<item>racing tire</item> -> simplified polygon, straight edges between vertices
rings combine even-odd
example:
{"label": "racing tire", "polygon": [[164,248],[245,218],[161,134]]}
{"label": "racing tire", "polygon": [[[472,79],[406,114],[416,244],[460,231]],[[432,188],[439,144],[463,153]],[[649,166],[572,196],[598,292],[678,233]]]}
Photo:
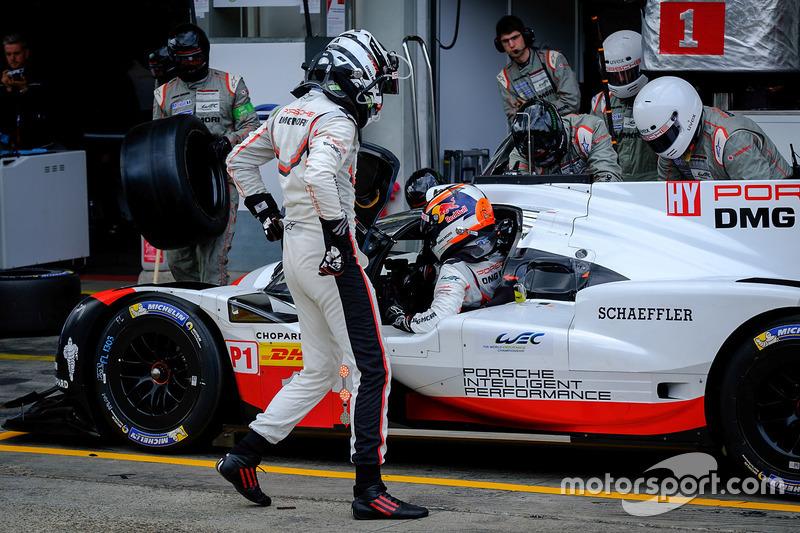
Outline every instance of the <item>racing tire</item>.
{"label": "racing tire", "polygon": [[177,115],[134,126],[126,135],[122,145],[120,159],[122,187],[132,220],[145,239],[156,248],[167,250],[191,246],[222,234],[228,224],[230,195],[227,174],[210,145],[213,137],[201,120],[193,115]]}
{"label": "racing tire", "polygon": [[732,461],[761,480],[774,481],[777,489],[782,485],[787,493],[800,493],[800,314],[768,323],[753,334],[734,352],[720,384],[720,423],[726,454]]}
{"label": "racing tire", "polygon": [[94,354],[94,394],[96,405],[111,431],[133,446],[150,451],[170,452],[201,441],[214,426],[224,394],[224,372],[218,340],[199,308],[190,302],[166,295],[152,293],[138,296],[129,301],[110,318],[103,331]]}
{"label": "racing tire", "polygon": [[67,317],[81,298],[81,286],[78,274],[70,270],[35,268],[0,269],[0,337],[19,337],[39,335],[58,335]]}

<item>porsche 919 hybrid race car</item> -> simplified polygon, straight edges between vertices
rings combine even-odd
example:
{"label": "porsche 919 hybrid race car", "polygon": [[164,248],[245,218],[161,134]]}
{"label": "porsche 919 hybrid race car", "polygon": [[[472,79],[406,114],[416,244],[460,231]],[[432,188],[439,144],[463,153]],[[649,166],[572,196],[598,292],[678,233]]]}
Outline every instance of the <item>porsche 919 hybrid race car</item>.
{"label": "porsche 919 hybrid race car", "polygon": [[[773,480],[791,493],[800,489],[800,235],[800,180],[781,180],[594,183],[582,176],[495,176],[502,163],[496,156],[486,172],[473,180],[492,202],[507,257],[501,276],[501,289],[513,296],[490,306],[445,318],[428,334],[409,334],[385,324],[383,331],[393,377],[389,416],[394,434],[483,435],[521,441],[625,443],[715,447],[752,475]],[[78,305],[66,321],[58,343],[56,383],[62,399],[45,398],[5,425],[10,429],[33,430],[49,414],[70,405],[65,421],[72,430],[96,434],[114,434],[134,446],[154,452],[177,449],[219,434],[222,428],[244,427],[302,367],[302,334],[278,263],[251,272],[229,287],[179,283],[133,286],[94,294]],[[359,238],[382,309],[397,299],[410,313],[428,308],[434,288],[423,251],[419,209],[378,217],[386,197],[361,207]],[[341,367],[341,380],[301,423],[302,427],[348,431],[349,369]],[[376,147],[364,146],[357,183],[365,190],[389,190],[396,177],[397,159]]]}

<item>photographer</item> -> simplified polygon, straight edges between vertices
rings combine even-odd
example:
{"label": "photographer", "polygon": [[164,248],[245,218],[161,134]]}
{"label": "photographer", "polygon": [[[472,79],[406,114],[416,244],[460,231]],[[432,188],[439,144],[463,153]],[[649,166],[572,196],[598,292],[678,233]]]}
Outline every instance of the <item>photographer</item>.
{"label": "photographer", "polygon": [[15,150],[45,147],[51,144],[54,139],[53,130],[48,118],[44,88],[39,81],[31,77],[28,68],[29,50],[26,43],[19,34],[10,34],[3,38],[4,55],[9,68],[4,70],[0,79],[5,89],[0,91],[0,147]]}

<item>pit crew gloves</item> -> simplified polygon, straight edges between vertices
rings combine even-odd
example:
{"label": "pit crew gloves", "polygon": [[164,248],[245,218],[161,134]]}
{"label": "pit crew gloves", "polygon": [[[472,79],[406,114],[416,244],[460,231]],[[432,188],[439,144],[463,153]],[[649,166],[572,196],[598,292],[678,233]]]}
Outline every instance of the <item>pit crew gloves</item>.
{"label": "pit crew gloves", "polygon": [[346,217],[328,220],[320,218],[326,250],[322,261],[319,266],[319,276],[330,275],[336,276],[340,275],[351,262],[355,260],[354,253],[354,246],[350,235],[348,222]]}
{"label": "pit crew gloves", "polygon": [[246,197],[244,201],[245,205],[251,213],[261,224],[267,239],[272,242],[280,240],[283,236],[283,216],[278,209],[277,205],[270,193],[258,193]]}
{"label": "pit crew gloves", "polygon": [[219,138],[212,141],[210,144],[211,147],[220,162],[225,163],[226,157],[232,150],[232,146],[229,139],[223,135]]}
{"label": "pit crew gloves", "polygon": [[410,323],[409,317],[405,313],[403,309],[398,305],[392,305],[386,312],[386,317],[389,323],[396,328],[408,332],[413,333]]}

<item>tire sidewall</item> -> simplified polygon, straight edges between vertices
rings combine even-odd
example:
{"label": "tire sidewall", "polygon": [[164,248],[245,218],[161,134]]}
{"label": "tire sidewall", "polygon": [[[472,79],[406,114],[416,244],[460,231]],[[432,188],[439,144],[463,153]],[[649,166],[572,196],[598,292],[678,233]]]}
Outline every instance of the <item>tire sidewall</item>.
{"label": "tire sidewall", "polygon": [[720,423],[727,455],[734,463],[755,475],[760,480],[775,483],[778,487],[782,485],[787,493],[800,493],[800,459],[786,456],[780,457],[766,444],[764,439],[759,439],[755,419],[755,397],[770,373],[787,364],[800,364],[800,338],[785,335],[777,336],[778,331],[785,328],[797,327],[800,333],[800,316],[796,316],[770,323],[761,328],[752,336],[747,336],[745,341],[733,354],[728,364],[720,386]]}
{"label": "tire sidewall", "polygon": [[[131,444],[142,449],[167,451],[186,447],[201,438],[209,427],[222,400],[223,372],[216,339],[197,306],[186,301],[165,295],[145,294],[130,300],[110,318],[102,332],[94,353],[96,373],[94,377],[94,394],[97,405],[112,432]],[[133,341],[155,331],[179,345],[188,362],[183,383],[186,387],[186,392],[178,406],[165,415],[146,415],[137,410],[126,393],[131,387],[122,385],[121,368],[127,368],[120,361],[121,355],[127,360],[133,356],[126,352]],[[145,388],[154,386],[145,380]],[[147,365],[138,365],[139,370]]]}
{"label": "tire sidewall", "polygon": [[28,267],[4,270],[0,270],[0,337],[42,335],[56,335],[60,332],[64,322],[72,310],[81,300],[81,284],[78,274],[70,270],[54,269],[35,267]]}
{"label": "tire sidewall", "polygon": [[157,248],[168,250],[194,245],[222,234],[228,224],[230,199],[229,178],[210,147],[213,137],[201,120],[192,115],[175,115],[136,126],[127,133],[122,145],[120,159],[122,188],[133,221],[146,240]]}

